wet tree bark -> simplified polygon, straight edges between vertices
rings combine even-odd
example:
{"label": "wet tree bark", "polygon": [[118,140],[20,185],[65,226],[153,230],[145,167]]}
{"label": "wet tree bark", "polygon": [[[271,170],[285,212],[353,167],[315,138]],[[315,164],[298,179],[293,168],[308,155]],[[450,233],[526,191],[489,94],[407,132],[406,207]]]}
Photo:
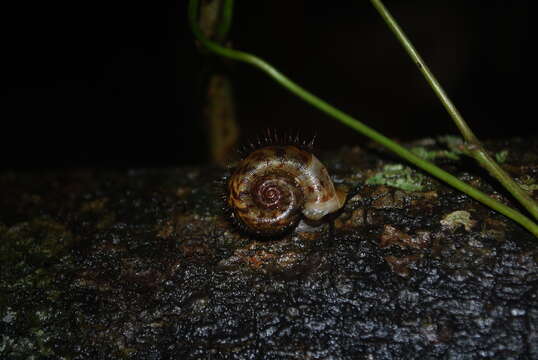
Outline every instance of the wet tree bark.
{"label": "wet tree bark", "polygon": [[[0,358],[12,359],[39,356],[46,358],[214,359],[371,358],[379,359],[476,358],[538,358],[538,240],[513,222],[376,149],[347,148],[320,156],[338,185],[352,193],[343,211],[316,232],[293,232],[279,239],[258,240],[237,231],[228,221],[220,199],[219,181],[226,171],[218,167],[198,167],[161,170],[102,171],[98,170],[40,173],[7,173],[0,175],[0,290]],[[426,139],[408,146],[499,200],[513,203],[498,185],[468,159],[446,149],[444,142]],[[523,186],[537,198],[538,141],[514,140],[491,143],[487,147]]]}

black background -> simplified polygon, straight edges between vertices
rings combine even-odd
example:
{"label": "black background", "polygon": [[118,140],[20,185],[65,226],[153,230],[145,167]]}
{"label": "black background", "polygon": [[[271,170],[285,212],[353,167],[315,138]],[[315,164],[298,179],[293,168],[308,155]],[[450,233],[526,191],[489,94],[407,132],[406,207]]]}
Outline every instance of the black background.
{"label": "black background", "polygon": [[[199,107],[203,81],[203,62],[195,47],[187,23],[187,1],[156,1],[144,3],[96,0],[91,2],[62,2],[12,1],[3,3],[0,10],[2,37],[1,146],[2,169],[62,168],[71,167],[154,167],[201,163],[207,161],[204,131],[200,122]],[[231,36],[235,48],[251,52],[267,60],[300,84],[344,111],[391,137],[403,140],[457,132],[456,128],[417,70],[368,1],[245,1],[237,0]],[[403,27],[480,139],[536,135],[533,92],[528,90],[531,80],[529,18],[529,1],[386,0],[385,4]],[[316,134],[321,149],[361,143],[364,138],[294,97],[259,71],[244,64],[232,64],[230,72],[234,82],[238,115],[243,139],[249,139],[269,127],[284,130],[290,128]]]}

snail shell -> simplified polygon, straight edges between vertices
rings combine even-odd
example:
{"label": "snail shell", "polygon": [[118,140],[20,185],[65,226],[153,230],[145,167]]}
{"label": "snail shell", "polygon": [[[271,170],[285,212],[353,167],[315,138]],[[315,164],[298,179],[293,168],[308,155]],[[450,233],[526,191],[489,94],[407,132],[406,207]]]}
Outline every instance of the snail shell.
{"label": "snail shell", "polygon": [[261,236],[271,236],[283,233],[295,226],[302,216],[313,221],[321,220],[325,215],[337,211],[344,205],[346,194],[336,190],[326,169],[320,161],[312,154],[292,145],[285,146],[267,146],[252,152],[238,164],[228,181],[227,203],[232,211],[232,216],[241,227],[245,230]]}

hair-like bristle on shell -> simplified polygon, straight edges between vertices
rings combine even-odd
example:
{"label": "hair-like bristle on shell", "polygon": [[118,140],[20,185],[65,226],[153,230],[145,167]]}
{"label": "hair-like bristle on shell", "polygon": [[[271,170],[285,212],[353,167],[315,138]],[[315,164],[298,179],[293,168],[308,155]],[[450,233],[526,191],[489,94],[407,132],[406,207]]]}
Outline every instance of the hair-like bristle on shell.
{"label": "hair-like bristle on shell", "polygon": [[252,152],[268,146],[286,146],[290,145],[315,154],[314,144],[316,138],[315,134],[309,137],[302,136],[299,131],[288,131],[280,133],[277,130],[268,128],[261,136],[257,136],[256,138],[246,142],[244,145],[238,148],[238,152],[242,160]]}

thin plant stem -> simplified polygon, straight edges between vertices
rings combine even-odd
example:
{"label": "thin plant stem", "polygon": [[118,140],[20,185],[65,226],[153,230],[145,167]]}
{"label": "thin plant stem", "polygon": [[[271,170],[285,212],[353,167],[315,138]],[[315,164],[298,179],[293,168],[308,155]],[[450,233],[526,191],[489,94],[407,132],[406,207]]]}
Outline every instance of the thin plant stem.
{"label": "thin plant stem", "polygon": [[216,38],[221,42],[226,38],[230,29],[232,20],[233,12],[234,0],[224,0],[220,13],[220,20],[216,32]]}
{"label": "thin plant stem", "polygon": [[494,160],[487,152],[470,128],[428,67],[396,21],[380,0],[371,0],[373,5],[381,15],[387,25],[395,35],[399,41],[418,68],[422,73],[433,90],[438,97],[460,131],[467,143],[466,149],[469,154],[510,192],[529,212],[536,219],[538,219],[538,203],[531,198],[529,194],[518,185]]}
{"label": "thin plant stem", "polygon": [[198,29],[196,21],[198,10],[199,0],[189,0],[189,16],[191,28],[198,41],[209,50],[221,56],[250,64],[263,71],[288,90],[308,103],[387,148],[406,160],[452,186],[520,224],[538,238],[538,226],[532,220],[513,209],[491,198],[482,192],[465,183],[433,164],[417,156],[405,148],[371,128],[307,91],[289,79],[268,63],[261,59],[248,53],[223,47],[205,38]]}

